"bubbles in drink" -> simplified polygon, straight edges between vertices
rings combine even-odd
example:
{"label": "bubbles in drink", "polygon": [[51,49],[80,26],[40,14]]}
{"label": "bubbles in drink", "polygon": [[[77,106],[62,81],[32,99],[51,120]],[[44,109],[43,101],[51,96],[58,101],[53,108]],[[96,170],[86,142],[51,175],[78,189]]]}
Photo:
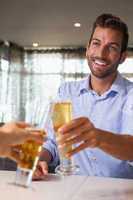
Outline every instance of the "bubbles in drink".
{"label": "bubbles in drink", "polygon": [[65,124],[66,123],[68,123],[72,118],[72,106],[70,102],[64,102],[60,103],[55,103],[53,109],[53,113],[52,118],[54,126],[54,129],[56,133],[58,129],[58,128]]}
{"label": "bubbles in drink", "polygon": [[[72,117],[72,106],[71,102],[58,102],[53,105],[53,110],[52,117],[53,125],[55,132],[57,138],[59,139],[61,137],[61,133],[58,132],[58,129],[63,125],[71,121]],[[72,145],[68,145],[68,146],[59,151],[61,157],[66,157],[66,153],[71,150],[72,150]]]}
{"label": "bubbles in drink", "polygon": [[[42,148],[42,145],[32,140],[30,140],[21,145],[17,145],[16,148],[17,150],[18,148],[19,154],[19,158],[18,167],[28,169],[32,169],[34,165],[35,159],[37,159]],[[41,130],[40,131],[43,136],[44,136],[45,133]],[[39,131],[38,129],[37,131]]]}

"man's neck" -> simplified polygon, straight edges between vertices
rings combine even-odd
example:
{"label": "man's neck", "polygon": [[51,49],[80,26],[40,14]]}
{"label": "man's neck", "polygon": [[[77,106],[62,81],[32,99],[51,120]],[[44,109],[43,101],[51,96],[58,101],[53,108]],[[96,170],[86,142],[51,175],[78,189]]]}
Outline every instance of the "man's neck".
{"label": "man's neck", "polygon": [[107,91],[108,90],[109,90],[113,83],[116,78],[117,74],[116,72],[115,74],[114,74],[111,76],[104,78],[98,78],[94,76],[91,74],[90,81],[90,83],[89,83],[92,90],[94,90],[97,94],[101,95]]}

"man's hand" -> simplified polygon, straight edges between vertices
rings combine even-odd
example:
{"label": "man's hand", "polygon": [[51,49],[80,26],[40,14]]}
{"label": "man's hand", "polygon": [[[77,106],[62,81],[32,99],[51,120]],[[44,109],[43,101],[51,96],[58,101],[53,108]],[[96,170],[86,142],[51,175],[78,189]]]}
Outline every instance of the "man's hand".
{"label": "man's hand", "polygon": [[40,154],[40,160],[37,165],[36,169],[33,176],[33,180],[43,180],[48,173],[48,163],[50,163],[52,159],[52,155],[47,149],[43,148]]}
{"label": "man's hand", "polygon": [[118,159],[125,160],[133,160],[133,156],[132,152],[133,146],[133,136],[131,135],[126,135],[128,134],[123,135],[115,134],[111,132],[96,128],[94,126],[89,120],[88,118],[80,117],[82,118],[75,119],[73,120],[69,123],[61,127],[58,131],[59,131],[61,136],[58,140],[59,146],[62,149],[66,147],[68,145],[73,145],[74,148],[70,151],[68,152],[66,156],[70,157],[72,155],[88,147],[93,148],[97,147],[98,148],[114,157]]}
{"label": "man's hand", "polygon": [[73,148],[73,150],[67,153],[67,155],[68,157],[88,147],[89,147],[93,148],[98,146],[99,142],[99,136],[97,133],[96,129],[93,124],[92,124],[88,118],[83,117],[72,120],[71,122],[64,125],[60,128],[57,130],[59,131],[61,136],[58,141],[59,145],[59,148],[62,149],[66,146],[68,145],[79,144],[77,147]]}
{"label": "man's hand", "polygon": [[37,165],[37,167],[33,175],[33,178],[31,179],[36,180],[43,180],[43,179],[48,173],[48,166],[46,161],[39,161]]}

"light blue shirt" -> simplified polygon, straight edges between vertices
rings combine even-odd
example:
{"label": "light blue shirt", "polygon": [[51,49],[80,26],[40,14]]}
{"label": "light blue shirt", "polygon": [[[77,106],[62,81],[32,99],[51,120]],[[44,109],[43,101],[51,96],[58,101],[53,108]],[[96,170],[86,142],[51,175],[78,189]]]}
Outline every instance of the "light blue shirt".
{"label": "light blue shirt", "polygon": [[[116,134],[128,134],[133,135],[133,83],[128,81],[119,74],[110,89],[100,96],[94,91],[89,88],[89,82],[90,76],[83,80],[75,82],[68,82],[63,84],[59,89],[58,95],[63,99],[70,98],[72,102],[73,108],[73,118],[77,118],[82,116],[89,118],[96,128],[99,128],[105,130],[110,131]],[[117,159],[97,148],[86,148],[86,149],[78,153],[73,156],[74,161],[80,168],[79,174],[84,175],[101,176],[110,177],[129,178],[133,178],[133,166],[127,161]],[[57,165],[58,161],[58,153],[55,140],[54,133],[49,122],[48,132],[49,136],[49,140],[45,143],[45,148],[50,151],[53,157],[53,164]]]}

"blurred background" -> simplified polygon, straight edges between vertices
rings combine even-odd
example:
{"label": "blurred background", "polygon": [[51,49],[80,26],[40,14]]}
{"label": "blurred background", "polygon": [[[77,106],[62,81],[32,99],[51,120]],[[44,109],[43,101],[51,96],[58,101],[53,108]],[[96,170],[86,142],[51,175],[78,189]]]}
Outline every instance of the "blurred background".
{"label": "blurred background", "polygon": [[40,103],[47,97],[55,95],[60,82],[66,81],[78,80],[85,77],[89,72],[85,56],[86,46],[90,36],[92,25],[96,17],[102,13],[111,13],[119,16],[128,24],[130,36],[128,50],[128,57],[125,62],[119,67],[119,71],[130,80],[133,80],[133,25],[132,21],[133,15],[133,0],[114,0],[110,1],[106,0],[93,0],[93,3],[89,0],[78,1],[74,0],[69,1],[61,0],[52,1],[42,0],[11,0],[0,0],[0,82],[0,121],[4,122],[12,120],[24,120],[26,115],[25,108],[26,102],[31,102],[37,99]]}

